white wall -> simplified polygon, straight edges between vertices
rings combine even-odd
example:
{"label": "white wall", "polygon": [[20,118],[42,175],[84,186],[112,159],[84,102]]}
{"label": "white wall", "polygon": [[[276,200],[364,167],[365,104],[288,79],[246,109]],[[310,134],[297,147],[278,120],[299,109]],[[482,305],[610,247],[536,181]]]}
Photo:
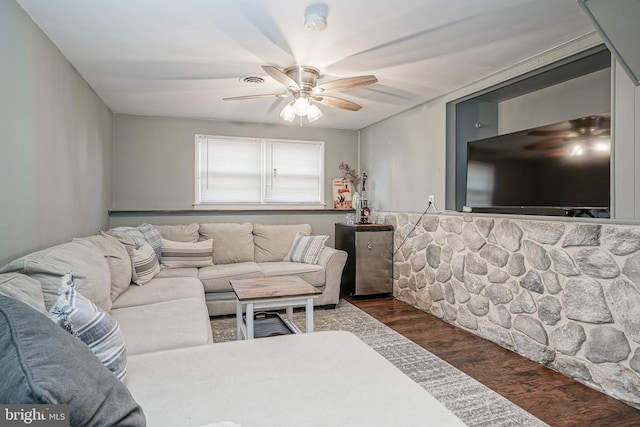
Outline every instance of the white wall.
{"label": "white wall", "polygon": [[113,114],[46,36],[13,0],[2,0],[0,4],[0,110],[0,264],[29,252],[68,240],[72,237],[91,234],[108,225],[108,212],[111,202],[112,134]]}

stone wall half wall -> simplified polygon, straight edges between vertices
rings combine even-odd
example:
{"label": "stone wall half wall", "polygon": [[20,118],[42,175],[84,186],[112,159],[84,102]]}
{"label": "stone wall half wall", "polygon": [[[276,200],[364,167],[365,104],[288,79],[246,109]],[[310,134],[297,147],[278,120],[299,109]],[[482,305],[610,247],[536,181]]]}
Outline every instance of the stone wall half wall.
{"label": "stone wall half wall", "polygon": [[394,247],[394,296],[453,324],[549,367],[640,409],[640,226],[599,223],[518,219],[449,214],[426,214],[415,227],[420,214],[377,213],[384,218],[384,222],[395,226]]}

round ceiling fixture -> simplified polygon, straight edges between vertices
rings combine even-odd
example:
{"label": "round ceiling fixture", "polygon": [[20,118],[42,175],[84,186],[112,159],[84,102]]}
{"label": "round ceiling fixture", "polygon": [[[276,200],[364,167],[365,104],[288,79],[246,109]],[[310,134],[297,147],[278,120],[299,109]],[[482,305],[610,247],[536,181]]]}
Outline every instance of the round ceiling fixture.
{"label": "round ceiling fixture", "polygon": [[320,3],[309,5],[305,11],[305,20],[304,25],[306,29],[310,31],[317,32],[324,30],[327,26],[327,20],[328,8],[326,4]]}

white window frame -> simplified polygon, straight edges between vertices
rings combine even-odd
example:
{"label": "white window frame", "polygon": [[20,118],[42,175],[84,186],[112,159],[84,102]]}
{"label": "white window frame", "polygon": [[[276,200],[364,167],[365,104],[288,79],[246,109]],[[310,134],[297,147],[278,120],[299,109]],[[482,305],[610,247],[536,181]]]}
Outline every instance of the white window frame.
{"label": "white window frame", "polygon": [[[271,210],[300,209],[325,209],[325,164],[325,141],[278,139],[246,137],[235,137],[204,134],[195,134],[194,141],[194,209],[246,210],[262,210],[267,209]],[[261,145],[261,169],[259,173],[261,177],[260,201],[255,203],[202,201],[200,184],[202,180],[200,143],[209,139],[228,141],[249,142]],[[319,178],[319,189],[318,200],[311,202],[287,202],[267,201],[267,187],[271,179],[266,170],[272,171],[268,166],[270,161],[267,148],[273,144],[311,144],[317,146],[320,151]]]}

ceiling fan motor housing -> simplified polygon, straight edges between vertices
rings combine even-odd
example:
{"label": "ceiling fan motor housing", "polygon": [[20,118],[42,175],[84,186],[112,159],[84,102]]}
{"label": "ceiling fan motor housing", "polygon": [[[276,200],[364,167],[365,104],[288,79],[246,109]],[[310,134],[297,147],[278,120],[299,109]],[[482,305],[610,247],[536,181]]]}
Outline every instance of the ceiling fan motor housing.
{"label": "ceiling fan motor housing", "polygon": [[[316,86],[319,75],[319,70],[313,67],[302,65],[298,65],[289,67],[284,70],[284,73],[297,83],[300,89],[300,92],[303,92],[307,94],[311,93],[312,89]],[[293,90],[297,92],[297,89]]]}

